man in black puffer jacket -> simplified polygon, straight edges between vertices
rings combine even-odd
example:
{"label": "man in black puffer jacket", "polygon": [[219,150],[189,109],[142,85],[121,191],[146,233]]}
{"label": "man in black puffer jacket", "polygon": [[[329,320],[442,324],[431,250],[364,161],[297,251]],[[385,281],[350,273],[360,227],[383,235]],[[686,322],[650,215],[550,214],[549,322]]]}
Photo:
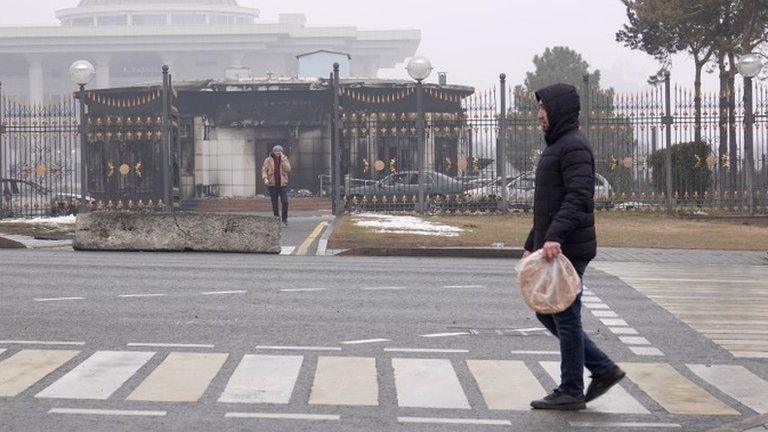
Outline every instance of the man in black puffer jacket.
{"label": "man in black puffer jacket", "polygon": [[[525,256],[541,248],[546,258],[550,261],[561,253],[571,260],[581,277],[590,261],[595,257],[597,245],[594,218],[595,167],[593,154],[585,135],[579,128],[580,101],[575,87],[564,84],[557,84],[535,92],[540,106],[538,118],[545,135],[546,147],[542,154],[536,171],[534,203],[534,223],[525,245]],[[537,318],[559,339],[561,355],[561,385],[541,400],[531,402],[532,407],[539,409],[577,410],[586,408],[586,403],[602,395],[625,376],[624,372],[595,345],[583,332],[581,321],[581,294],[566,311],[551,315],[537,314]],[[583,378],[584,366],[592,373],[592,379],[585,397]]]}

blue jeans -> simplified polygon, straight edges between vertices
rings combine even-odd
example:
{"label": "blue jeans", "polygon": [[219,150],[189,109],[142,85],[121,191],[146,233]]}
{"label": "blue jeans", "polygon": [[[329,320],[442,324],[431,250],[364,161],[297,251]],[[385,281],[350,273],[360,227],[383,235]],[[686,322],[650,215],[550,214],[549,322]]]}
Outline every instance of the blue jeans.
{"label": "blue jeans", "polygon": [[[587,337],[582,328],[581,317],[581,294],[579,294],[573,305],[564,311],[553,315],[536,314],[539,321],[554,335],[559,338],[561,357],[561,384],[559,388],[564,392],[573,396],[584,395],[583,371],[585,367],[594,375],[599,375],[606,371],[614,365],[613,361],[605,354]],[[582,278],[589,261],[573,261],[574,268]]]}

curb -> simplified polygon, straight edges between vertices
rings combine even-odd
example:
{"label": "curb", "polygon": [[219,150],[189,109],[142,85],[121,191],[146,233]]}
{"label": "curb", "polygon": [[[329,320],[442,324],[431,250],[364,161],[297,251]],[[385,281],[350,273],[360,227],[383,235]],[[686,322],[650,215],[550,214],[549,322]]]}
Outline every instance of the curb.
{"label": "curb", "polygon": [[0,249],[27,249],[27,246],[20,242],[13,240],[0,236]]}
{"label": "curb", "polygon": [[329,239],[335,229],[336,221],[335,217],[326,227],[318,242],[316,253],[317,256],[327,256],[327,247]]}
{"label": "curb", "polygon": [[520,259],[525,251],[521,248],[465,248],[461,247],[445,248],[388,248],[366,247],[357,247],[341,252],[339,256],[378,256],[401,257],[439,257],[462,258],[495,258]]}

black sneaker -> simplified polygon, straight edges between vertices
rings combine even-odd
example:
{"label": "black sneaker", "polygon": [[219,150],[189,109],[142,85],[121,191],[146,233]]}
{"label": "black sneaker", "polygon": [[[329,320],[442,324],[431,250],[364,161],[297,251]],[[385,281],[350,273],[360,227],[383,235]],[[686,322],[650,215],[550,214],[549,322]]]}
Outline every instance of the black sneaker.
{"label": "black sneaker", "polygon": [[621,381],[626,375],[624,371],[616,365],[615,365],[603,374],[593,376],[586,393],[585,400],[587,402],[593,401],[607,392],[612,387]]}
{"label": "black sneaker", "polygon": [[587,409],[584,396],[573,396],[566,393],[559,389],[556,389],[550,394],[539,400],[532,401],[531,405],[534,409],[553,410],[562,410],[566,411]]}

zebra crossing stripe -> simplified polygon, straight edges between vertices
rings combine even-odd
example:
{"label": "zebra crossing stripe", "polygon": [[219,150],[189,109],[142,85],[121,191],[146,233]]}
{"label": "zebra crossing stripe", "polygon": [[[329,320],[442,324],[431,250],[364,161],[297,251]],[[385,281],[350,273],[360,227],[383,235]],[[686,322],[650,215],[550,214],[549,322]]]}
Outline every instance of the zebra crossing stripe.
{"label": "zebra crossing stripe", "polygon": [[467,409],[471,408],[452,365],[450,360],[444,359],[412,359],[392,358],[392,364],[394,371],[398,403],[400,407],[459,409]]}
{"label": "zebra crossing stripe", "polygon": [[[605,413],[630,414],[650,414],[650,412],[638,401],[633,397],[620,385],[616,385],[609,390],[604,396],[589,403],[588,407],[590,411]],[[543,361],[539,363],[553,379],[558,383],[560,382],[560,362]],[[585,369],[585,385],[589,382],[587,376],[587,372]]]}
{"label": "zebra crossing stripe", "polygon": [[368,357],[319,357],[309,400],[309,404],[320,405],[378,406],[378,389],[376,359]]}
{"label": "zebra crossing stripe", "polygon": [[739,415],[740,413],[726,405],[679,373],[670,364],[658,363],[622,363],[621,367],[625,370],[630,379],[634,382],[647,394],[666,410],[674,414],[711,415]]}
{"label": "zebra crossing stripe", "polygon": [[116,391],[148,361],[153,357],[154,352],[142,352],[98,351],[60,379],[36,395],[39,398],[50,398],[106,400]]}
{"label": "zebra crossing stripe", "polygon": [[489,409],[494,410],[530,410],[530,401],[540,397],[546,392],[522,360],[521,361],[468,360],[467,365],[477,384]]}
{"label": "zebra crossing stripe", "polygon": [[288,404],[289,402],[303,362],[303,356],[257,355],[245,355],[231,377],[219,401],[225,403],[243,403],[254,404],[261,403]]}
{"label": "zebra crossing stripe", "polygon": [[22,350],[0,363],[0,397],[14,397],[48,375],[79,354],[79,351],[59,350]]}
{"label": "zebra crossing stripe", "polygon": [[742,404],[759,413],[764,413],[768,412],[768,383],[748,370],[741,366],[723,365],[687,365],[687,367],[697,375],[706,381]]}
{"label": "zebra crossing stripe", "polygon": [[194,402],[199,401],[211,382],[218,373],[228,357],[228,354],[211,353],[171,353],[166,358],[132,393],[127,399],[135,401],[174,402]]}

